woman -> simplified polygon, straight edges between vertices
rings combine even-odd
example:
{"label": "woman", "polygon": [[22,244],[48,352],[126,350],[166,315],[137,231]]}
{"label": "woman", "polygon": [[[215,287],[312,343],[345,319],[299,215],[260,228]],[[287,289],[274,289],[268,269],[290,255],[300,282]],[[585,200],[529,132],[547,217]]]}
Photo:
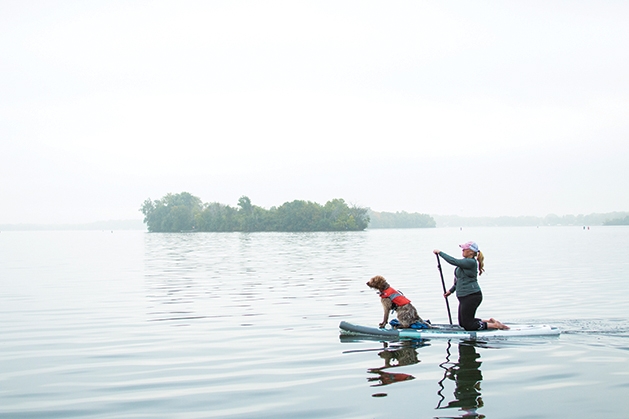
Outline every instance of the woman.
{"label": "woman", "polygon": [[433,252],[441,257],[451,265],[456,266],[455,273],[455,281],[453,286],[443,296],[447,298],[455,291],[459,302],[458,317],[459,325],[468,331],[491,329],[509,329],[509,327],[492,318],[488,320],[482,320],[475,317],[477,309],[482,301],[482,293],[476,277],[484,272],[484,256],[480,251],[476,243],[471,241],[461,245],[462,251],[463,259],[457,259],[439,250],[435,249]]}

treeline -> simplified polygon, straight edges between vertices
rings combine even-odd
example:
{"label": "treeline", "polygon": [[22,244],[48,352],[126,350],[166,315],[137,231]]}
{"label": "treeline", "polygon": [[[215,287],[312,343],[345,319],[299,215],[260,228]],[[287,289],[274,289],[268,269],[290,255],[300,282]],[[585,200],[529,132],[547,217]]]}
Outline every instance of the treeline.
{"label": "treeline", "polygon": [[144,215],[144,220],[149,232],[175,232],[188,231],[211,232],[229,232],[240,231],[245,232],[268,231],[296,232],[311,231],[362,231],[370,224],[366,208],[347,205],[343,199],[336,199],[329,201],[324,205],[308,201],[298,200],[287,202],[278,207],[273,207],[268,210],[252,204],[248,197],[243,196],[239,199],[237,208],[219,203],[203,203],[201,199],[186,192],[176,194],[168,194],[158,200],[146,199],[140,210]]}
{"label": "treeline", "polygon": [[408,213],[404,211],[395,213],[387,212],[377,212],[370,210],[368,214],[370,219],[369,228],[375,228],[373,229],[384,228],[432,228],[436,227],[436,221],[430,215],[419,213]]}
{"label": "treeline", "polygon": [[629,215],[627,212],[613,212],[611,213],[595,213],[586,215],[582,214],[576,215],[565,215],[561,216],[554,214],[549,214],[544,217],[530,216],[521,216],[515,217],[511,216],[489,217],[472,217],[450,216],[443,216],[433,215],[439,227],[454,227],[493,226],[592,226],[609,225],[610,220],[615,221],[620,219]]}
{"label": "treeline", "polygon": [[615,218],[610,220],[606,220],[603,224],[604,225],[629,225],[629,215],[623,218]]}

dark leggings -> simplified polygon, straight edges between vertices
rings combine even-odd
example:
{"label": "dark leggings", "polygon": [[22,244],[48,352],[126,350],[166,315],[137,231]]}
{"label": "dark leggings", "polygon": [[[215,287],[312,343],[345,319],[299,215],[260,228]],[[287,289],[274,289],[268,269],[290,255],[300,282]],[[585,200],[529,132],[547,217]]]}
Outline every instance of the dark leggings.
{"label": "dark leggings", "polygon": [[476,311],[482,301],[482,292],[480,291],[475,293],[461,297],[457,297],[459,301],[458,316],[458,321],[460,326],[469,331],[478,330],[482,330],[487,328],[487,324],[480,319],[475,318]]}

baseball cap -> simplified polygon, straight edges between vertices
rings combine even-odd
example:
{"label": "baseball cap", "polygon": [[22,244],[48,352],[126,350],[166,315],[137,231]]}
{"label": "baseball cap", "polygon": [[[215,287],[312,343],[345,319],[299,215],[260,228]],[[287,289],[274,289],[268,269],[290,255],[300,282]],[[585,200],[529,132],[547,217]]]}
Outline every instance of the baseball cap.
{"label": "baseball cap", "polygon": [[471,251],[477,252],[479,251],[479,247],[478,247],[477,243],[473,242],[474,241],[469,241],[469,242],[459,245],[463,250],[468,249],[473,250]]}

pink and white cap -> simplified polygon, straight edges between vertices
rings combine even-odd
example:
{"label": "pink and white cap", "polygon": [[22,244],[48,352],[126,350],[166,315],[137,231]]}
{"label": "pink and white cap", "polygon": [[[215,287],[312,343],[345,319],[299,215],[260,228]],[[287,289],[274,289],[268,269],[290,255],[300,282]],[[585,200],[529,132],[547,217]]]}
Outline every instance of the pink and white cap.
{"label": "pink and white cap", "polygon": [[459,245],[463,250],[469,249],[475,252],[478,252],[479,250],[478,244],[472,241],[469,241],[469,242]]}

